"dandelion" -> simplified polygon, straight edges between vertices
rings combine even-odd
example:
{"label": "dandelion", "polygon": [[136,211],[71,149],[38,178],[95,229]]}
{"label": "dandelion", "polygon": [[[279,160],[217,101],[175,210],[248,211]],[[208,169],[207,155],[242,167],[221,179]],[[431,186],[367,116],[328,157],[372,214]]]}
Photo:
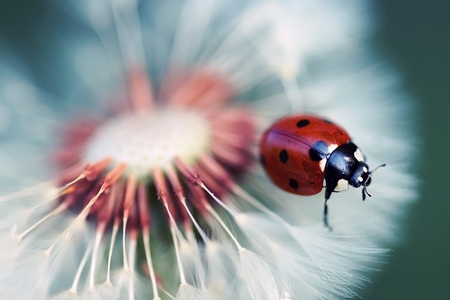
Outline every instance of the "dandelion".
{"label": "dandelion", "polygon": [[[0,295],[9,299],[329,299],[354,297],[367,281],[367,274],[385,254],[384,243],[395,241],[396,220],[403,207],[415,197],[414,176],[408,172],[413,154],[407,121],[412,112],[408,104],[396,91],[396,82],[387,67],[372,64],[370,50],[366,49],[368,26],[363,4],[327,1],[233,3],[229,1],[201,1],[142,3],[135,1],[75,1],[66,9],[96,33],[95,43],[87,45],[80,42],[70,49],[81,82],[105,109],[73,120],[57,120],[60,139],[50,152],[49,180],[0,197]],[[329,203],[335,231],[329,232],[320,221],[324,195],[305,197],[288,195],[270,183],[256,161],[256,147],[261,131],[277,117],[298,111],[324,115],[348,128],[373,164],[387,163],[389,167],[378,173],[371,187],[373,198],[361,204],[360,190],[335,195]],[[12,100],[22,88],[4,93],[5,110],[12,110]],[[14,174],[14,163],[2,176]]]}

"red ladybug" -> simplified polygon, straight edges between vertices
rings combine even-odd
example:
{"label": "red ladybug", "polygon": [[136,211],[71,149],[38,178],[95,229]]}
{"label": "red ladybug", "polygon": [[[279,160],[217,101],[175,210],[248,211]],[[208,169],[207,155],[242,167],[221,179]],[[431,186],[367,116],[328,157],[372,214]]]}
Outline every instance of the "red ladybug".
{"label": "red ladybug", "polygon": [[366,196],[372,196],[367,192],[367,187],[371,182],[371,173],[361,151],[351,140],[347,132],[342,128],[325,119],[309,115],[291,115],[277,121],[263,133],[260,143],[260,156],[261,164],[272,181],[279,187],[288,192],[305,196],[317,194],[325,187],[325,199],[323,221],[326,227],[331,230],[327,218],[328,211],[327,202],[333,192],[341,191],[347,189],[349,184],[356,188],[363,186],[362,197],[364,201]]}

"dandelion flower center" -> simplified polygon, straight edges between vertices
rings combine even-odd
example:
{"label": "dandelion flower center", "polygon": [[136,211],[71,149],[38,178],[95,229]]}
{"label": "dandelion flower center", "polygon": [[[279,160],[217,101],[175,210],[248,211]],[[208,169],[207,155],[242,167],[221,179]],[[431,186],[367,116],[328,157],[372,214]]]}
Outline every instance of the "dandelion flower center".
{"label": "dandelion flower center", "polygon": [[112,119],[99,128],[88,141],[84,154],[84,158],[89,164],[98,161],[108,156],[116,163],[124,162],[127,166],[126,173],[132,173],[139,178],[144,178],[150,176],[152,170],[156,167],[166,170],[177,156],[189,165],[198,160],[200,154],[209,152],[211,140],[210,126],[204,115],[194,110],[166,110],[132,113]]}
{"label": "dandelion flower center", "polygon": [[[89,291],[102,294],[104,289],[120,298],[123,289],[128,290],[128,295],[133,295],[137,278],[144,273],[151,282],[154,299],[161,299],[158,293],[171,285],[172,278],[165,278],[152,258],[151,236],[172,238],[158,240],[157,248],[174,249],[180,281],[178,293],[189,295],[196,290],[190,283],[192,268],[203,267],[197,252],[197,243],[207,248],[213,261],[224,249],[215,249],[213,240],[223,234],[234,242],[236,255],[244,253],[243,261],[251,261],[253,256],[242,247],[217,211],[221,206],[232,212],[220,198],[244,193],[236,183],[240,176],[248,171],[254,159],[253,147],[256,134],[256,119],[252,110],[243,105],[227,103],[235,97],[234,92],[226,79],[207,70],[196,69],[184,74],[181,80],[165,88],[161,94],[154,94],[151,80],[145,72],[129,72],[128,94],[119,107],[124,109],[117,114],[92,120],[85,119],[66,125],[61,144],[54,155],[62,169],[54,181],[57,188],[44,214],[37,214],[35,220],[14,231],[14,240],[20,243],[33,237],[34,233],[54,221],[64,220],[65,224],[50,243],[42,249],[50,260],[58,255],[58,246],[63,243],[74,246],[84,231],[95,232],[95,237],[87,240],[85,252],[74,274],[72,286],[65,286],[56,299],[72,296],[83,290],[80,286],[81,274],[87,274]],[[96,267],[101,263],[107,267],[102,271]],[[137,249],[140,242],[143,246],[143,254]]]}

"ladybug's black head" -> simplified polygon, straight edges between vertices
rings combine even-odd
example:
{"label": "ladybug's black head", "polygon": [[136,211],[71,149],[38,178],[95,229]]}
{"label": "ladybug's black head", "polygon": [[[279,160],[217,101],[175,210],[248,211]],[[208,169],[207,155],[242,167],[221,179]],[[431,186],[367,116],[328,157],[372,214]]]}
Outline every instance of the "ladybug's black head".
{"label": "ladybug's black head", "polygon": [[363,162],[359,162],[358,166],[357,167],[352,175],[349,180],[349,184],[354,187],[357,188],[361,186],[362,185],[367,187],[370,183],[370,175],[369,168],[367,164]]}
{"label": "ladybug's black head", "polygon": [[354,187],[357,188],[361,186],[363,186],[362,195],[363,200],[365,200],[367,194],[371,198],[371,194],[367,191],[367,186],[369,186],[371,182],[371,175],[375,171],[380,167],[384,167],[386,165],[384,164],[380,165],[371,172],[370,173],[369,168],[367,164],[363,162],[359,162],[359,164],[355,171],[349,180],[349,184]]}

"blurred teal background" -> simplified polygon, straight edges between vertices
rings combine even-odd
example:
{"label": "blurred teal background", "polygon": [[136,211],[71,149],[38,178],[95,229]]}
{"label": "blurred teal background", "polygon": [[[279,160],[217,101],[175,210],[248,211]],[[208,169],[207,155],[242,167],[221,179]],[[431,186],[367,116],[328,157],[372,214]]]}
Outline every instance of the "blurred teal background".
{"label": "blurred teal background", "polygon": [[417,169],[422,180],[420,188],[421,196],[418,203],[412,207],[405,223],[405,242],[394,250],[387,266],[374,280],[374,284],[364,291],[364,299],[450,299],[450,197],[449,192],[450,182],[450,159],[447,154],[450,147],[450,1],[446,0],[422,1],[418,0],[402,1],[383,0],[375,3],[379,9],[381,26],[378,32],[378,41],[383,53],[403,75],[405,87],[418,99],[419,133],[422,139],[421,159]]}
{"label": "blurred teal background", "polygon": [[[447,153],[450,148],[450,0],[419,1],[419,0],[407,1],[380,0],[374,3],[379,22],[374,42],[381,57],[389,61],[402,75],[404,88],[418,100],[418,134],[422,138],[421,158],[418,162],[416,170],[421,178],[420,201],[411,207],[405,222],[404,231],[400,234],[405,241],[395,248],[386,267],[373,278],[373,282],[361,293],[364,299],[450,299],[450,158]],[[70,33],[77,30],[53,8],[45,5],[46,1],[38,0],[17,1],[11,0],[1,0],[0,5],[0,37],[8,42],[9,50],[15,53],[17,58],[24,62],[43,89],[58,94],[58,89],[63,90],[65,83],[59,80],[64,72],[64,63],[60,56],[56,59],[56,53],[49,42],[56,38],[55,31]],[[43,71],[49,76],[38,76]],[[68,76],[66,84],[70,81]]]}

